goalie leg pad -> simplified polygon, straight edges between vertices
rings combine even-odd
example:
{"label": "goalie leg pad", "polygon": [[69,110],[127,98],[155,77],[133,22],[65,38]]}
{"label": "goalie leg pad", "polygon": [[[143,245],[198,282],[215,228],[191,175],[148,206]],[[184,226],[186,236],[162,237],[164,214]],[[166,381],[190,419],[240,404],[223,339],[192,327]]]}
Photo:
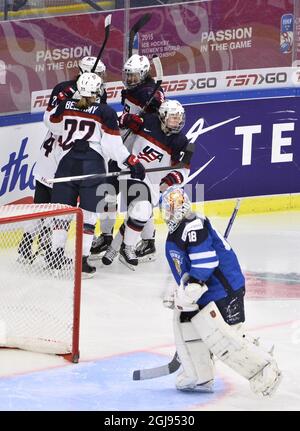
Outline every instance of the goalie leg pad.
{"label": "goalie leg pad", "polygon": [[176,309],[174,312],[174,331],[176,348],[182,365],[182,369],[177,376],[176,381],[176,388],[179,390],[188,391],[211,392],[214,378],[214,364],[209,350],[199,337],[191,322],[180,322],[180,314]]}
{"label": "goalie leg pad", "polygon": [[276,362],[270,354],[252,343],[246,338],[241,335],[224,321],[215,303],[211,302],[198,313],[191,320],[194,327],[210,351],[223,362],[242,376],[249,380],[251,389],[256,393],[260,393],[263,395],[271,395],[277,387],[281,378],[281,373],[277,366]]}

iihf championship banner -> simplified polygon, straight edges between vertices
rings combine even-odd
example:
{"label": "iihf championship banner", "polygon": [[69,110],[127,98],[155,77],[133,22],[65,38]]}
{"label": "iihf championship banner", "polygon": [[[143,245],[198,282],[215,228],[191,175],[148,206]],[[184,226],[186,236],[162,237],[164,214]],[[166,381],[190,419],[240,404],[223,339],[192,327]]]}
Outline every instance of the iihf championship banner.
{"label": "iihf championship banner", "polygon": [[[140,31],[138,43],[139,52],[151,58],[155,54],[159,55],[162,61],[165,76],[177,76],[182,80],[188,74],[263,68],[290,67],[292,63],[293,39],[293,0],[226,0],[226,2],[204,1],[143,8],[130,10],[129,30],[145,12],[151,13],[151,19]],[[86,55],[97,55],[104,36],[104,22],[107,12],[14,21],[0,22],[0,94],[1,100],[0,113],[29,112],[32,93],[51,89],[59,82],[75,77],[79,59]],[[116,82],[121,80],[121,71],[124,59],[124,39],[125,35],[124,26],[124,12],[120,10],[112,11],[112,19],[110,35],[102,58],[108,69],[107,80]],[[214,77],[206,83],[214,85]]]}
{"label": "iihf championship banner", "polygon": [[[211,162],[193,182],[194,194],[193,199],[197,200],[197,184],[204,184],[204,192],[205,200],[213,200],[237,197],[295,193],[300,193],[300,153],[299,136],[300,102],[298,98],[280,98],[276,99],[250,100],[234,102],[186,105],[186,124],[184,130],[191,142],[195,142],[195,151],[192,163],[192,173],[213,158]],[[0,155],[0,205],[33,196],[34,188],[33,166],[38,156],[41,144],[46,133],[46,127],[41,122],[4,127],[0,127],[1,150]]]}

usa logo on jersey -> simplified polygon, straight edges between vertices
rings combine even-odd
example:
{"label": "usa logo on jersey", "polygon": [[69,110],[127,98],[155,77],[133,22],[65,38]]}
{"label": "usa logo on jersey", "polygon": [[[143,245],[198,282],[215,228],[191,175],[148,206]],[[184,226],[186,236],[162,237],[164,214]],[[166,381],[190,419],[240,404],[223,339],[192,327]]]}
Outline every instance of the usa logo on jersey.
{"label": "usa logo on jersey", "polygon": [[149,163],[153,161],[158,160],[160,163],[163,158],[163,154],[156,150],[148,146],[145,146],[142,151],[139,152],[138,157],[140,159],[142,159]]}

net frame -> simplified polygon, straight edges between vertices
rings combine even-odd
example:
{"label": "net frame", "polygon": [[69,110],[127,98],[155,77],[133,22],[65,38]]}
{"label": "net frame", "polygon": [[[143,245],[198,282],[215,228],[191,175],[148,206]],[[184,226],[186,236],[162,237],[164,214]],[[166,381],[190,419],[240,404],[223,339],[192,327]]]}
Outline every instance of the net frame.
{"label": "net frame", "polygon": [[[65,216],[74,214],[76,219],[75,240],[75,255],[74,274],[73,319],[72,344],[71,353],[61,354],[65,359],[74,363],[78,363],[80,354],[79,347],[80,312],[81,284],[82,256],[83,221],[83,213],[81,209],[65,205],[49,204],[32,204],[26,205],[20,204],[13,207],[27,208],[32,207],[32,211],[36,206],[37,212],[30,212],[26,214],[10,215],[6,217],[2,217],[0,211],[0,225],[17,223],[18,222],[23,222],[50,217]],[[14,206],[6,205],[1,208],[11,208]],[[10,348],[10,346],[0,347],[3,348]]]}

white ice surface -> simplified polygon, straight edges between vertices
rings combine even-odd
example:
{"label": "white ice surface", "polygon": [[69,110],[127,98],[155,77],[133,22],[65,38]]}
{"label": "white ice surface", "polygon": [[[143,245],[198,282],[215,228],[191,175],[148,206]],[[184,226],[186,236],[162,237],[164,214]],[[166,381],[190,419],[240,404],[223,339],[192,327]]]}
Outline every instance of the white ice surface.
{"label": "white ice surface", "polygon": [[[238,216],[233,226],[230,236],[230,243],[238,254],[242,268],[247,272],[266,274],[268,279],[282,280],[270,292],[266,289],[246,298],[246,326],[252,335],[259,336],[269,344],[275,343],[275,355],[284,377],[281,385],[273,398],[261,400],[251,393],[248,382],[223,365],[218,361],[216,366],[217,376],[225,382],[226,390],[220,396],[211,401],[197,405],[193,402],[190,409],[209,410],[300,410],[300,212],[292,212],[245,216]],[[154,262],[140,265],[136,272],[132,272],[117,261],[110,267],[103,268],[97,263],[97,273],[93,279],[82,281],[80,348],[81,363],[87,363],[114,355],[124,356],[125,362],[127,352],[142,351],[163,354],[161,364],[169,361],[175,350],[172,331],[172,312],[161,305],[161,297],[168,283],[172,281],[164,255],[164,239],[167,231],[160,226],[157,233],[158,259]],[[76,367],[76,365],[67,365],[64,359],[50,355],[4,349],[0,350],[0,383],[4,376],[22,375],[39,370],[47,370],[57,367]],[[228,220],[224,218],[211,219],[222,233]],[[293,298],[288,293],[290,280],[299,280],[293,283]],[[144,388],[143,397],[147,396],[147,392]],[[48,388],[44,385],[44,396]],[[125,390],[120,384],[119,391]],[[150,389],[148,395],[151,400]]]}

